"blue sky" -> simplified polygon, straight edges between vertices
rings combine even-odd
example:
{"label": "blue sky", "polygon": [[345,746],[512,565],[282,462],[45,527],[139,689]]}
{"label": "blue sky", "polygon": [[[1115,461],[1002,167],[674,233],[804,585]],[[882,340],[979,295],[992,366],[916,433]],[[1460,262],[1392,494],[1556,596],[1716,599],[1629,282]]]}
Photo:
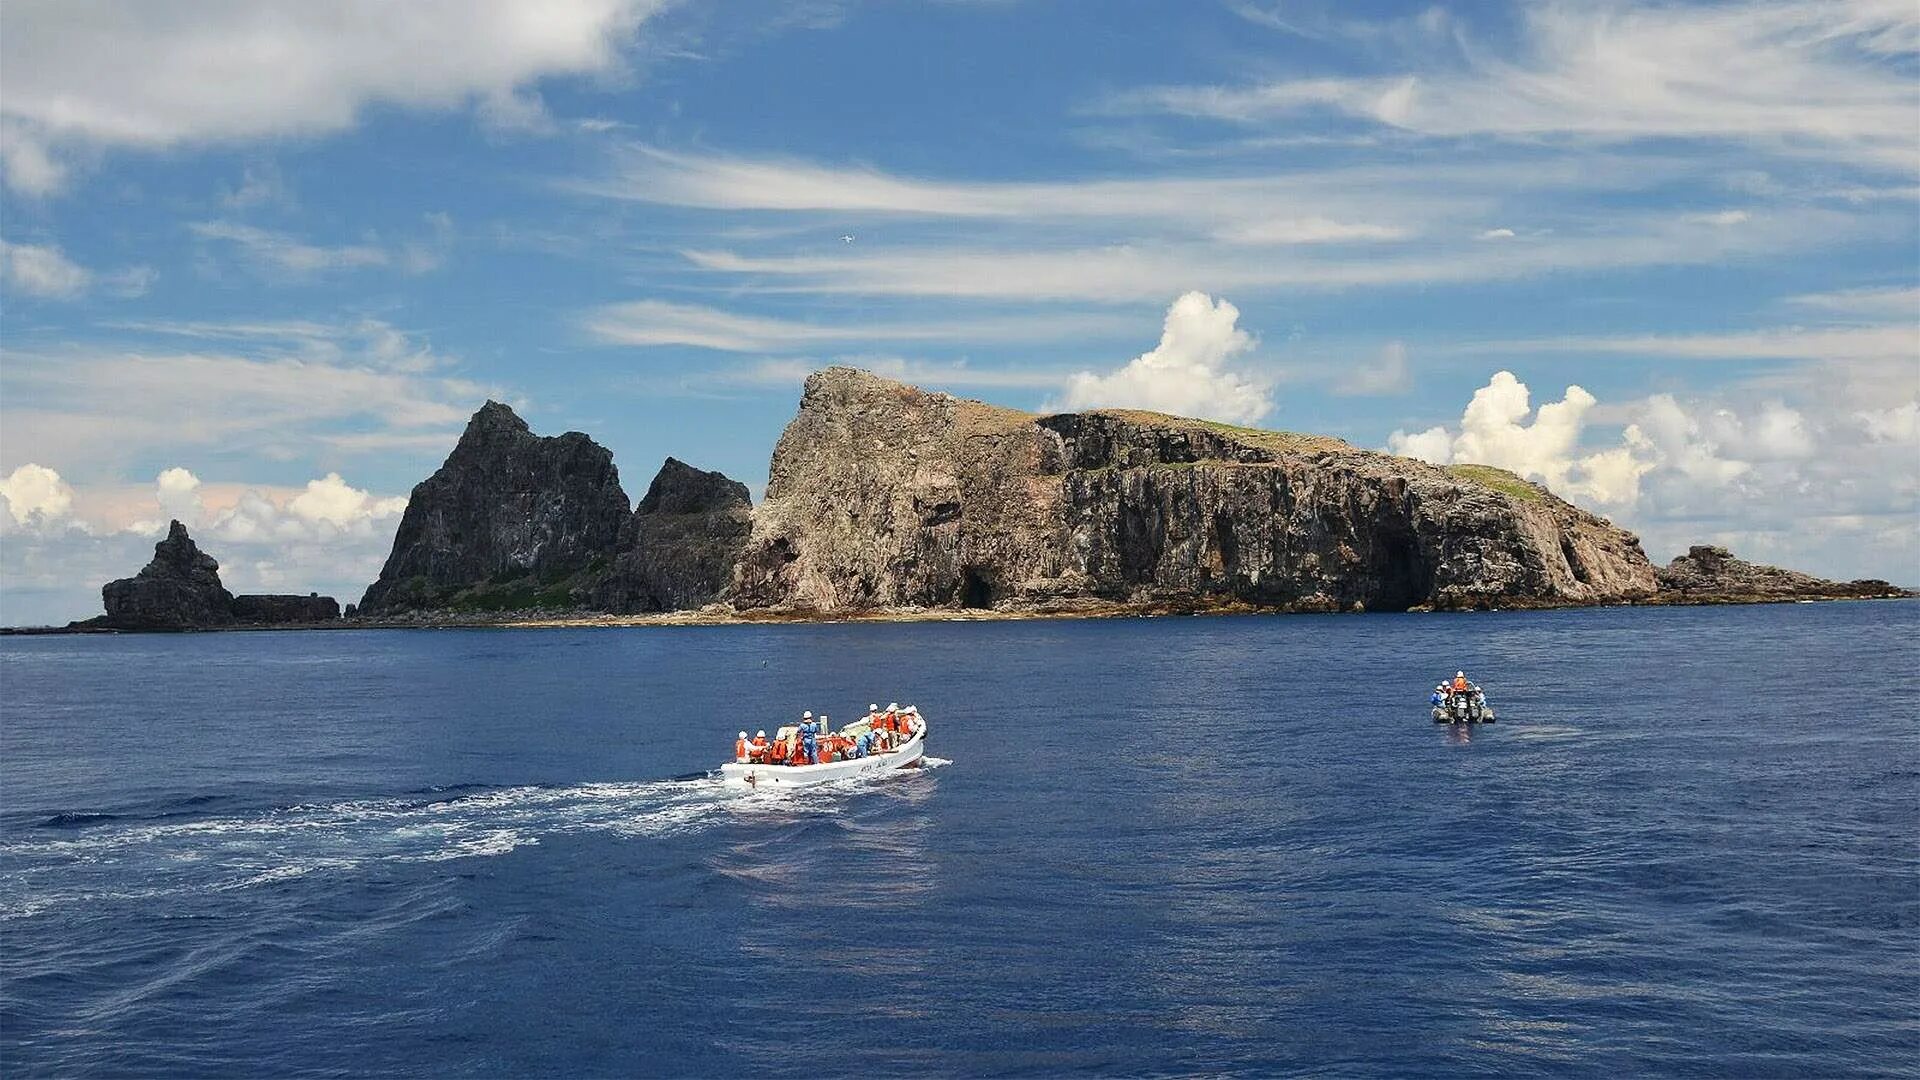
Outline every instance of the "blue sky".
{"label": "blue sky", "polygon": [[409,487],[434,469],[485,397],[507,399],[541,432],[582,429],[613,449],[635,500],[668,453],[759,485],[806,370],[846,362],[1021,408],[1136,405],[1341,436],[1365,447],[1515,468],[1640,532],[1656,560],[1703,540],[1820,573],[1920,581],[1920,268],[1920,13],[1908,0],[1714,4],[930,3],[100,3],[11,1],[0,21],[0,622],[53,622],[96,612],[99,583],[137,568],[168,515],[186,518],[236,590],[323,590],[354,600],[378,570]]}

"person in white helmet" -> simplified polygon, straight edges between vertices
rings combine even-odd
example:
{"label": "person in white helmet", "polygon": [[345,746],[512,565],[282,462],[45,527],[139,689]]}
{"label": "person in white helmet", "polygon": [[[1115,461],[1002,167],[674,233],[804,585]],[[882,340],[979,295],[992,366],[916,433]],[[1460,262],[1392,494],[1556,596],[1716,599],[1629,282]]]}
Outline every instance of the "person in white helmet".
{"label": "person in white helmet", "polygon": [[804,712],[800,729],[803,756],[802,761],[807,764],[817,764],[819,760],[818,755],[818,739],[821,728],[814,718],[814,714],[810,710]]}
{"label": "person in white helmet", "polygon": [[764,730],[757,730],[753,739],[749,745],[749,760],[758,763],[764,762],[770,745]]}
{"label": "person in white helmet", "polygon": [[750,747],[746,731],[742,730],[738,734],[736,745],[736,763],[745,763],[749,761]]}
{"label": "person in white helmet", "polygon": [[1452,684],[1452,690],[1457,693],[1463,693],[1469,690],[1470,685],[1464,674],[1464,671],[1457,671]]}

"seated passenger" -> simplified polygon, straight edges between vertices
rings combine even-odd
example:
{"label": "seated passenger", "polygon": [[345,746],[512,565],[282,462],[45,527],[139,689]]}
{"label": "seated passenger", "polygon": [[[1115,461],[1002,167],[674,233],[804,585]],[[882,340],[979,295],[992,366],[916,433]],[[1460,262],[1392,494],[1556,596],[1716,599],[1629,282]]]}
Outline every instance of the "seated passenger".
{"label": "seated passenger", "polygon": [[769,743],[764,730],[758,730],[749,746],[749,760],[756,763],[765,761],[770,748]]}
{"label": "seated passenger", "polygon": [[1470,685],[1464,675],[1464,671],[1457,671],[1452,684],[1452,690],[1455,692],[1464,692],[1468,690]]}
{"label": "seated passenger", "polygon": [[749,741],[745,731],[739,731],[736,743],[736,763],[745,763],[749,761],[750,749]]}

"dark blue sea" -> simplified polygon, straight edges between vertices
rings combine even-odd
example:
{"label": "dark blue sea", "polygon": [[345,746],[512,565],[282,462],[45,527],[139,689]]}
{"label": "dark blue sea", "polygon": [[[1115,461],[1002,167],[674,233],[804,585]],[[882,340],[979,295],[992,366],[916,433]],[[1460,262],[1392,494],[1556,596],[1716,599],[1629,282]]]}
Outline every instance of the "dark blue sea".
{"label": "dark blue sea", "polygon": [[[888,625],[0,638],[0,1071],[9,1076],[1211,1075],[1830,1076],[1920,1073],[1920,602],[1695,609]],[[698,776],[729,756],[737,729],[771,728],[807,707],[844,720],[888,700],[917,703],[930,720],[933,767],[901,779],[795,794],[733,794]],[[1501,722],[1469,731],[1432,725],[1424,699],[1435,680],[1462,667],[1488,689]]]}

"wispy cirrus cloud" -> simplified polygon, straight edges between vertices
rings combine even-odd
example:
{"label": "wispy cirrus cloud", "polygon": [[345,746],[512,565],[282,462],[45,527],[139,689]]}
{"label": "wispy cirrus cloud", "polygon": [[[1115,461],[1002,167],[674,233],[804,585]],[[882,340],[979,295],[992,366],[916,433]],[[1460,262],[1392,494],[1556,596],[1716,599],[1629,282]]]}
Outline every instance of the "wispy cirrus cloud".
{"label": "wispy cirrus cloud", "polygon": [[[1266,229],[1272,234],[1262,242],[1287,243],[1390,239],[1415,231],[1415,220],[1472,213],[1487,204],[1492,187],[1510,182],[1516,168],[1545,183],[1562,182],[1601,187],[1628,179],[1596,168],[1582,173],[1571,167],[1513,165],[1503,178],[1487,167],[1443,167],[1440,172],[1455,182],[1440,190],[1434,171],[1394,167],[1361,167],[1333,170],[1267,170],[1255,175],[1127,177],[1089,177],[1062,181],[954,180],[899,175],[868,166],[836,166],[802,159],[682,153],[631,144],[619,151],[609,173],[564,185],[568,189],[597,196],[687,208],[1040,223],[1128,219],[1184,224],[1189,228]],[[1387,187],[1400,197],[1396,205],[1376,196]],[[1391,220],[1374,218],[1393,210]]]}
{"label": "wispy cirrus cloud", "polygon": [[189,232],[199,239],[229,246],[251,267],[268,274],[300,278],[356,269],[393,267],[407,273],[423,273],[439,268],[452,241],[453,227],[450,218],[442,213],[426,214],[426,231],[416,239],[389,244],[372,235],[360,243],[329,245],[309,243],[290,234],[232,220],[213,220],[190,223]]}
{"label": "wispy cirrus cloud", "polygon": [[1591,272],[1655,266],[1705,265],[1776,253],[1865,231],[1867,222],[1847,215],[1803,207],[1771,214],[1738,229],[1664,213],[1612,214],[1545,238],[1510,238],[1504,243],[1477,243],[1472,235],[1359,253],[1327,250],[1309,245],[1254,252],[1201,243],[1157,242],[1097,247],[931,246],[807,255],[760,255],[725,249],[687,250],[684,257],[700,269],[744,279],[746,288],[775,292],[1111,302],[1132,302],[1176,295],[1195,286],[1214,291],[1334,290],[1358,287],[1451,284],[1508,280],[1552,272]]}
{"label": "wispy cirrus cloud", "polygon": [[1920,326],[1899,324],[1861,327],[1813,327],[1791,326],[1722,333],[1685,333],[1576,336],[1483,342],[1451,347],[1448,351],[1491,354],[1533,354],[1576,353],[1630,355],[1655,358],[1705,360],[1817,360],[1821,361],[1884,360],[1920,361]]}
{"label": "wispy cirrus cloud", "polygon": [[92,272],[70,260],[58,245],[12,243],[0,238],[0,282],[9,288],[31,296],[47,299],[71,299],[85,292],[94,279]]}
{"label": "wispy cirrus cloud", "polygon": [[1853,316],[1905,318],[1916,326],[1915,334],[1920,334],[1920,286],[1879,286],[1855,288],[1789,297],[1787,303],[1808,309]]}
{"label": "wispy cirrus cloud", "polygon": [[1842,160],[1865,167],[1911,171],[1920,165],[1913,120],[1920,98],[1909,64],[1920,49],[1920,10],[1905,0],[1835,0],[1820,2],[1750,2],[1712,5],[1550,4],[1520,8],[1517,47],[1483,46],[1462,23],[1430,13],[1408,23],[1406,59],[1400,74],[1362,77],[1287,79],[1247,84],[1165,86],[1125,92],[1106,103],[1114,111],[1160,112],[1259,125],[1319,109],[1429,137],[1561,137],[1607,141],[1678,138],[1739,142],[1774,152]]}
{"label": "wispy cirrus cloud", "polygon": [[813,350],[825,345],[889,342],[980,342],[1053,340],[1122,332],[1131,328],[1130,321],[1107,313],[1055,312],[1042,315],[956,317],[913,322],[896,321],[831,323],[754,315],[707,306],[658,300],[637,300],[601,306],[585,314],[581,324],[591,336],[606,343],[635,346],[683,345],[729,352],[791,352]]}
{"label": "wispy cirrus cloud", "polygon": [[329,246],[304,243],[288,234],[232,221],[202,221],[189,226],[190,233],[201,239],[231,244],[244,258],[257,265],[298,275],[304,275],[346,269],[387,266],[391,257],[387,250],[375,244],[356,244]]}
{"label": "wispy cirrus cloud", "polygon": [[[28,461],[51,461],[88,478],[163,454],[216,453],[239,459],[292,456],[337,435],[439,436],[448,442],[480,400],[508,396],[495,386],[460,377],[422,340],[375,319],[343,323],[122,324],[131,340],[70,343],[44,350],[9,349],[0,354],[0,468]],[[170,335],[216,344],[215,348],[169,348],[163,340]],[[335,450],[375,449],[341,442]]]}

